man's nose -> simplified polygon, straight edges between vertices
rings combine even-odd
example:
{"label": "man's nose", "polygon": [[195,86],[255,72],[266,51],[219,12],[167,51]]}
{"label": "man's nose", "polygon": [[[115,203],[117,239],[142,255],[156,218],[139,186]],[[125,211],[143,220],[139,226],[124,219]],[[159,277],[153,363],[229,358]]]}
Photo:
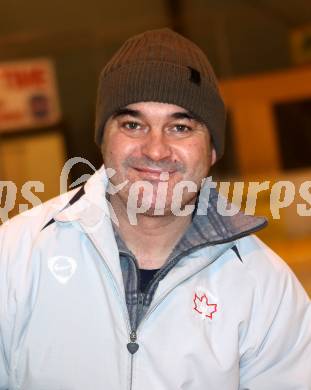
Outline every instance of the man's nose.
{"label": "man's nose", "polygon": [[165,135],[162,131],[158,130],[151,130],[148,134],[144,141],[142,148],[142,153],[146,156],[155,161],[158,161],[167,158],[171,155],[171,148],[167,139]]}

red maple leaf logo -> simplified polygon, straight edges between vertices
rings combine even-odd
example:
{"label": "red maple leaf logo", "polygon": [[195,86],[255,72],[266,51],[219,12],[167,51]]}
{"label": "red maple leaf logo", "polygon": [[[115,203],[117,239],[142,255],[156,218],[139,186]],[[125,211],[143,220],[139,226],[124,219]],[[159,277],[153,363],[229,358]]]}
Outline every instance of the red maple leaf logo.
{"label": "red maple leaf logo", "polygon": [[213,314],[217,312],[217,304],[212,304],[208,303],[208,297],[204,293],[200,298],[195,292],[195,295],[193,300],[195,307],[194,305],[194,310],[208,318],[212,319]]}

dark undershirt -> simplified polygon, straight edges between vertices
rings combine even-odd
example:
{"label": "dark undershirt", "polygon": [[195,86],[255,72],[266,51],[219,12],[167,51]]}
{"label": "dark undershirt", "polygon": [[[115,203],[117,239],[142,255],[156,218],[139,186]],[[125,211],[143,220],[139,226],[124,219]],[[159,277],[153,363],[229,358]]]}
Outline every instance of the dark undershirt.
{"label": "dark undershirt", "polygon": [[140,290],[143,294],[144,293],[146,288],[150,281],[151,281],[158,270],[159,269],[139,269],[140,275]]}

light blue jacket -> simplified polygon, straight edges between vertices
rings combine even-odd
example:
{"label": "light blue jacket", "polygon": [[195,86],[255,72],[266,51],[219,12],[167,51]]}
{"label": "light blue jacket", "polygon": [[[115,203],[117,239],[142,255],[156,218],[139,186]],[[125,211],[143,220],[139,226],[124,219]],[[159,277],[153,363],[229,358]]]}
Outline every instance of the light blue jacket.
{"label": "light blue jacket", "polygon": [[[109,208],[104,196],[105,179],[97,172],[85,185],[85,195],[70,207],[64,208],[74,193],[65,194],[11,220],[0,228],[0,390],[247,390],[311,390],[311,307],[309,298],[287,265],[255,236],[248,236],[229,243],[201,248],[180,261],[160,283],[150,307],[137,330],[138,351],[132,356],[126,347],[130,340],[130,329],[118,252],[109,215]],[[243,261],[239,261],[230,247],[236,245]],[[52,217],[56,222],[42,229]]]}

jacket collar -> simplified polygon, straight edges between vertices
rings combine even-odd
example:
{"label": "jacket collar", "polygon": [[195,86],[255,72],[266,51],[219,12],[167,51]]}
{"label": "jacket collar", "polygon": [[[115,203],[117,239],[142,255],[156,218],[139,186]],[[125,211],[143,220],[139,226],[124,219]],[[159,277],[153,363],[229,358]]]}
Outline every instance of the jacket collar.
{"label": "jacket collar", "polygon": [[[175,248],[172,255],[174,257],[180,253],[189,250],[189,248],[220,244],[230,242],[258,231],[264,228],[267,224],[266,218],[246,215],[242,212],[235,209],[237,208],[229,202],[212,187],[208,199],[200,195],[200,207],[196,207],[192,221],[184,235]],[[223,215],[217,210],[233,209],[235,215]],[[200,213],[204,210],[204,214]]]}
{"label": "jacket collar", "polygon": [[80,193],[80,197],[73,202],[72,197],[68,197],[66,206],[62,209],[54,216],[54,220],[60,222],[72,222],[76,221],[83,222],[85,225],[90,227],[97,224],[105,217],[110,217],[111,211],[105,195],[108,182],[108,178],[103,165],[99,170],[94,173],[84,185],[85,186],[79,188],[76,194]]}

